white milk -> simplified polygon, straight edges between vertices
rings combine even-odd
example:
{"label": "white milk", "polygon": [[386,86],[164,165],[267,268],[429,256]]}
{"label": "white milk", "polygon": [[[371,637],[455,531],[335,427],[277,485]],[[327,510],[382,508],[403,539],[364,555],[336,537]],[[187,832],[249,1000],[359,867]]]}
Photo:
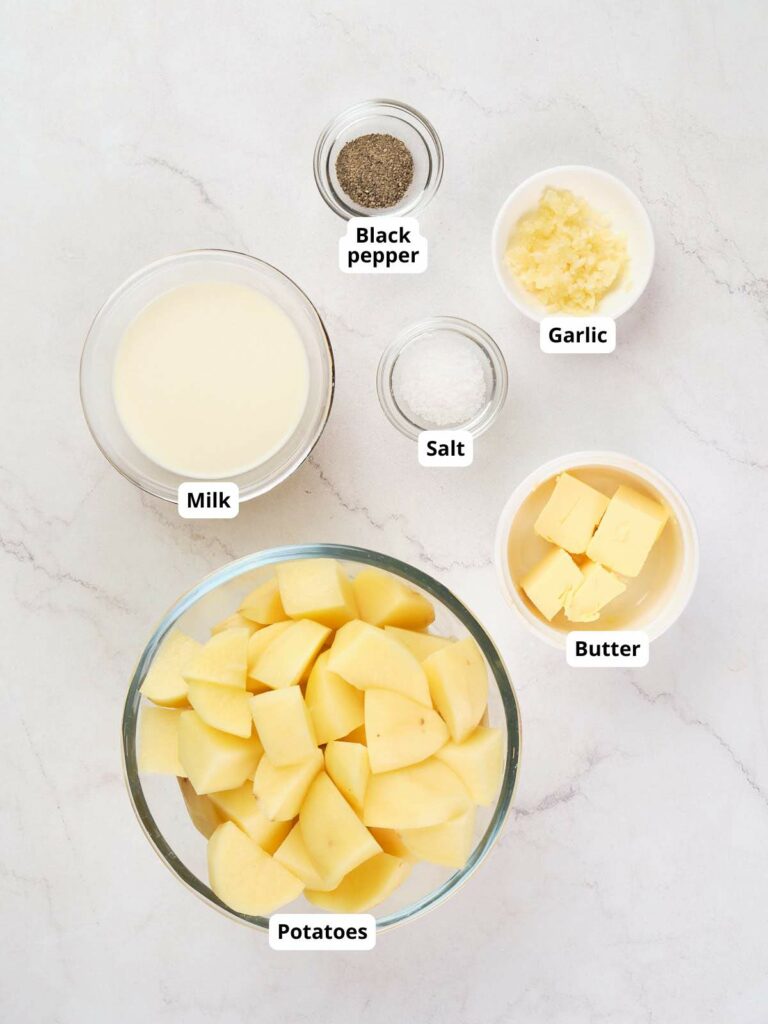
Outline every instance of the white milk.
{"label": "white milk", "polygon": [[185,478],[216,479],[233,477],[266,461],[288,440],[299,423],[307,401],[308,367],[302,339],[290,318],[266,296],[246,286],[224,282],[204,282],[177,287],[150,303],[127,328],[118,348],[112,384],[117,410],[126,432],[139,449],[155,463]]}

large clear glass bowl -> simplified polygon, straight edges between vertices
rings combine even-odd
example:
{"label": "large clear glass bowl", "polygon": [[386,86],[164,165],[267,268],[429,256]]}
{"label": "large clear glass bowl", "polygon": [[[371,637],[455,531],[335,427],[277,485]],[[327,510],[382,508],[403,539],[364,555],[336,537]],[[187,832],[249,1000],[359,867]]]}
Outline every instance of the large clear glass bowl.
{"label": "large clear glass bowl", "polygon": [[303,342],[309,373],[308,399],[300,421],[287,441],[266,461],[229,479],[238,485],[242,502],[274,488],[300,466],[317,442],[329,417],[334,391],[334,360],[329,338],[316,308],[294,281],[270,264],[246,254],[224,250],[195,250],[164,258],[144,267],[124,282],[105,303],[94,320],[84,345],[80,373],[81,400],[87,424],[102,453],[123,476],[145,491],[168,501],[177,502],[178,487],[186,478],[152,462],[132,441],[119,418],[113,391],[113,373],[116,353],[126,328],[149,303],[171,289],[193,283],[220,281],[248,286],[267,296],[291,318]]}
{"label": "large clear glass bowl", "polygon": [[[471,612],[445,587],[418,569],[386,555],[361,548],[327,544],[273,548],[230,563],[200,582],[169,610],[155,630],[139,660],[127,693],[122,724],[122,743],[125,774],[130,797],[141,826],[158,855],[178,879],[205,902],[235,920],[260,930],[268,930],[268,918],[238,914],[220,901],[207,884],[206,843],[189,818],[175,778],[141,773],[137,764],[137,735],[140,709],[143,702],[139,689],[165,636],[174,626],[201,640],[208,638],[210,626],[235,610],[246,593],[272,574],[274,564],[290,560],[313,558],[336,558],[353,577],[363,567],[374,566],[393,574],[430,598],[437,612],[433,632],[458,637],[473,636],[482,651],[489,673],[488,722],[501,729],[506,741],[503,779],[495,805],[478,809],[475,847],[464,868],[455,871],[428,864],[417,864],[406,882],[373,911],[380,931],[413,919],[442,903],[470,877],[486,857],[500,833],[511,804],[516,781],[520,751],[520,721],[516,698],[504,663],[489,636]],[[313,913],[316,909],[301,898],[283,909],[287,912]]]}

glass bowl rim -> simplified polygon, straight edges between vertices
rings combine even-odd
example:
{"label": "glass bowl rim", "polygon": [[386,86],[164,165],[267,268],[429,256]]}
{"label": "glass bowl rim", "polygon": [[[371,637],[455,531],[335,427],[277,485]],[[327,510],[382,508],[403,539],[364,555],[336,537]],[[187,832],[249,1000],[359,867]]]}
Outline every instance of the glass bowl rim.
{"label": "glass bowl rim", "polygon": [[[321,196],[330,209],[345,221],[355,217],[414,216],[430,202],[438,190],[442,180],[444,169],[444,152],[438,133],[430,121],[415,108],[403,102],[384,98],[373,98],[356,103],[346,108],[326,123],[318,138],[313,155],[313,171],[316,184]],[[386,209],[373,210],[369,213],[357,210],[345,203],[332,185],[327,172],[327,156],[339,134],[356,114],[374,116],[378,109],[382,116],[392,116],[398,112],[407,114],[416,123],[411,125],[420,137],[430,154],[434,167],[422,190],[411,204],[395,213],[388,213]]]}
{"label": "glass bowl rim", "polygon": [[448,588],[420,569],[393,557],[366,548],[328,543],[317,543],[270,548],[235,560],[208,575],[176,601],[163,617],[144,648],[132,676],[126,695],[121,724],[121,740],[123,773],[132,806],[141,827],[159,858],[179,881],[202,900],[231,919],[258,930],[268,931],[269,918],[241,914],[228,907],[178,858],[154,821],[142,788],[136,758],[136,739],[141,696],[139,689],[161,642],[183,613],[205,595],[251,570],[290,560],[319,557],[336,558],[383,569],[420,586],[455,615],[477,642],[494,680],[503,706],[507,743],[503,780],[490,822],[466,865],[417,902],[377,920],[377,931],[381,932],[419,917],[438,906],[467,881],[486,857],[498,838],[511,808],[517,781],[521,749],[521,727],[518,701],[505,665],[491,638],[473,614]]}
{"label": "glass bowl rim", "polygon": [[486,331],[470,321],[454,316],[432,316],[418,320],[404,328],[384,350],[377,368],[377,393],[381,407],[387,418],[403,435],[413,440],[417,439],[422,430],[406,417],[395,400],[392,383],[393,372],[398,358],[406,346],[416,340],[419,335],[440,329],[460,334],[470,338],[483,350],[493,369],[495,383],[487,401],[479,412],[464,427],[442,429],[467,429],[476,439],[492,426],[505,403],[508,391],[508,369],[504,355],[499,346]]}
{"label": "glass bowl rim", "polygon": [[234,249],[208,247],[178,251],[145,264],[127,277],[114,289],[100,306],[90,322],[80,356],[78,374],[78,389],[82,413],[91,436],[98,449],[110,465],[125,479],[142,491],[172,504],[177,504],[177,496],[168,488],[138,479],[131,470],[116,460],[106,447],[95,427],[89,414],[84,380],[86,359],[93,347],[96,328],[103,317],[123,295],[138,281],[153,274],[167,265],[198,257],[234,256],[249,263],[256,264],[282,279],[298,293],[317,324],[327,360],[329,380],[327,392],[314,435],[294,460],[288,463],[267,482],[241,488],[239,498],[242,503],[266,493],[278,486],[301,466],[311,454],[320,439],[329,419],[335,394],[335,359],[327,328],[315,304],[293,278],[266,260]]}

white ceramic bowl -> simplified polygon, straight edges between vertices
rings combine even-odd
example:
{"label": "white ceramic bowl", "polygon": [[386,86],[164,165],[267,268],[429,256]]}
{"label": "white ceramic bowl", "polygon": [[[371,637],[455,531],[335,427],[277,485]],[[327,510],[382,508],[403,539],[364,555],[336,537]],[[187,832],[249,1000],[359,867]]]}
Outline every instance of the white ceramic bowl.
{"label": "white ceramic bowl", "polygon": [[533,633],[554,647],[565,648],[567,634],[573,627],[561,613],[549,624],[531,605],[519,587],[519,581],[552,546],[534,533],[533,523],[552,490],[547,485],[561,472],[572,471],[586,482],[610,495],[620,483],[625,483],[660,501],[670,509],[671,516],[640,575],[629,583],[626,592],[609,605],[597,622],[579,624],[577,629],[636,629],[645,631],[652,640],[664,633],[681,615],[691,596],[697,579],[699,563],[698,535],[690,509],[674,486],[662,475],[632,457],[615,452],[589,451],[569,454],[546,463],[527,476],[513,492],[502,512],[496,532],[495,559],[500,586],[507,601]]}
{"label": "white ceramic bowl", "polygon": [[569,190],[586,200],[595,210],[607,215],[615,229],[625,235],[630,261],[627,280],[606,295],[596,310],[597,314],[616,318],[631,308],[644,292],[652,271],[655,254],[653,230],[647,213],[637,196],[621,181],[609,173],[586,166],[571,165],[551,168],[531,176],[513,191],[502,206],[494,224],[492,240],[492,261],[501,287],[520,312],[537,322],[550,315],[545,306],[519,284],[504,259],[509,238],[520,217],[537,206],[543,191],[548,186]]}

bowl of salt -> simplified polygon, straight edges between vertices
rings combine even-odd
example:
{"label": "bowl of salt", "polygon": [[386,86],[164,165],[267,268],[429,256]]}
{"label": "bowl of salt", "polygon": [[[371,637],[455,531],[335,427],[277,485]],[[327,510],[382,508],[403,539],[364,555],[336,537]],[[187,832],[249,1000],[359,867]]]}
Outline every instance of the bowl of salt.
{"label": "bowl of salt", "polygon": [[485,331],[468,321],[453,317],[430,317],[411,325],[401,332],[384,352],[378,367],[377,388],[382,409],[392,424],[407,437],[414,439],[424,430],[466,430],[476,437],[485,432],[494,421],[506,399],[508,380],[506,363],[499,347]]}

